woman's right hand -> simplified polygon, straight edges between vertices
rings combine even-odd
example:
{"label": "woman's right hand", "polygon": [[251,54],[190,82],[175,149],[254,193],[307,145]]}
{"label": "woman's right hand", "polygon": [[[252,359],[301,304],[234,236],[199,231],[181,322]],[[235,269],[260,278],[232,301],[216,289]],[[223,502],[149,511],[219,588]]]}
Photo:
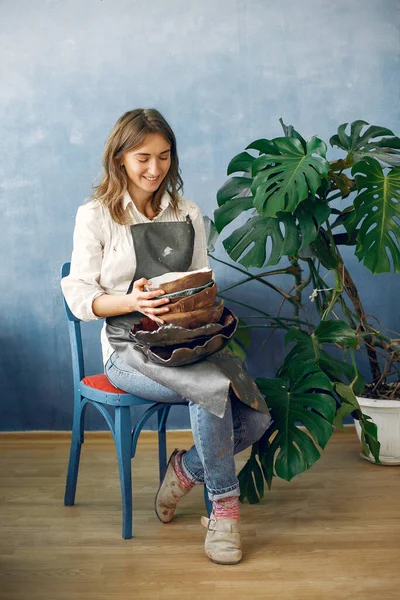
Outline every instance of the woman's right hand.
{"label": "woman's right hand", "polygon": [[[164,306],[169,303],[169,298],[158,298],[165,293],[163,289],[157,289],[150,292],[144,292],[144,286],[150,282],[146,278],[142,278],[134,282],[132,292],[126,296],[129,299],[132,312],[137,311],[142,313],[159,324],[165,324],[161,317],[161,316],[170,310],[168,306]],[[153,299],[157,297],[157,301]]]}

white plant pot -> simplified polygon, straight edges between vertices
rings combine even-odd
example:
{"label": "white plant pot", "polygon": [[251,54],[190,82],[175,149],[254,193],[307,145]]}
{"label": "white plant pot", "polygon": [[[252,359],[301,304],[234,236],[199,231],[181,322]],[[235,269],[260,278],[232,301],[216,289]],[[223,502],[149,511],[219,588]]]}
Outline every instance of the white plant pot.
{"label": "white plant pot", "polygon": [[[380,460],[383,465],[400,465],[400,401],[393,400],[373,399],[357,397],[362,413],[371,417],[372,421],[377,425],[378,431],[378,439],[381,445],[380,450]],[[355,425],[358,436],[361,443],[361,429],[358,420],[354,419]],[[361,456],[373,463],[376,464],[371,452],[368,457],[362,451]]]}

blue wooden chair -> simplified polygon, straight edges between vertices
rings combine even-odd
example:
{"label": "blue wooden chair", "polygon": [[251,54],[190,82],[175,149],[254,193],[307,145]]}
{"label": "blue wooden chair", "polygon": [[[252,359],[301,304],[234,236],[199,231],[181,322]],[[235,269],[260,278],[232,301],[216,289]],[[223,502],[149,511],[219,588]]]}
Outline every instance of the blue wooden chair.
{"label": "blue wooden chair", "polygon": [[[167,465],[166,444],[166,424],[171,405],[187,405],[186,401],[169,404],[150,401],[124,392],[114,387],[104,374],[85,377],[80,320],[73,315],[64,299],[64,304],[67,316],[71,348],[74,391],[74,408],[71,445],[64,504],[69,506],[74,505],[75,499],[81,448],[84,441],[84,421],[86,408],[89,404],[95,407],[103,416],[113,436],[117,452],[122,500],[122,537],[129,540],[132,536],[132,493],[131,460],[135,455],[139,436],[148,419],[156,412],[158,417],[159,477],[161,482],[165,474]],[[149,406],[132,429],[130,406],[147,405]],[[67,276],[70,271],[70,262],[62,265],[61,277]],[[211,511],[211,505],[204,485],[204,496],[208,515]],[[114,407],[114,419],[107,409],[106,405]]]}

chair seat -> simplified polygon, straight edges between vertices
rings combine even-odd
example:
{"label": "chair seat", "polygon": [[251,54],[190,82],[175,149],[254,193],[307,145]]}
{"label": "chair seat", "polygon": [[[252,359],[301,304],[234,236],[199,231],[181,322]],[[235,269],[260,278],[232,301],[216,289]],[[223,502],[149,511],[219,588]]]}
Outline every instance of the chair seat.
{"label": "chair seat", "polygon": [[108,379],[105,374],[96,374],[98,375],[87,376],[82,379],[80,383],[80,392],[82,397],[97,403],[118,407],[140,405],[147,404],[154,405],[156,401],[146,399],[134,394],[129,393],[114,386]]}
{"label": "chair seat", "polygon": [[87,376],[82,379],[82,383],[87,386],[95,389],[109,393],[120,394],[127,394],[127,392],[121,390],[113,385],[109,380],[105,374],[96,374],[98,375]]}

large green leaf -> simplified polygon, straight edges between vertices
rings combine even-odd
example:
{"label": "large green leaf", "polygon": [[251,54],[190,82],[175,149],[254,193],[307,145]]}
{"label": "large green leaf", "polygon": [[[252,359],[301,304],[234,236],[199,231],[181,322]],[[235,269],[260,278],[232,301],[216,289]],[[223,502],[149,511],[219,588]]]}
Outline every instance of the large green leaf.
{"label": "large green leaf", "polygon": [[[292,215],[283,213],[279,213],[277,218],[265,218],[258,215],[249,219],[245,224],[234,231],[223,243],[226,250],[232,259],[239,262],[247,268],[252,267],[259,267],[278,264],[282,256],[292,255],[296,253],[299,247],[299,239],[298,232],[295,221]],[[267,260],[267,241],[269,237],[271,240],[271,251]],[[282,224],[285,230],[285,235],[283,236],[279,225]]]}
{"label": "large green leaf", "polygon": [[345,123],[339,126],[337,134],[331,137],[330,142],[332,146],[337,146],[352,155],[352,164],[356,163],[365,156],[372,156],[383,162],[393,166],[400,166],[400,139],[394,135],[392,131],[386,128],[378,126],[371,126],[361,134],[362,127],[369,125],[366,121],[358,120],[351,123],[350,135],[347,135],[345,131],[349,123]]}
{"label": "large green leaf", "polygon": [[[301,236],[301,248],[308,246],[318,235],[319,226],[329,217],[330,209],[326,202],[308,192],[309,188],[314,193],[321,188],[321,179],[317,172],[321,167],[321,160],[328,169],[329,163],[320,156],[326,152],[326,146],[315,137],[307,143],[291,126],[287,127],[282,123],[286,134],[293,136],[273,140],[259,139],[250,144],[248,148],[257,150],[264,155],[256,159],[247,152],[243,152],[233,158],[228,166],[228,174],[242,170],[249,172],[253,164],[257,163],[262,170],[260,174],[264,179],[277,170],[275,160],[278,156],[286,173],[281,182],[291,193],[296,192],[299,180],[307,192],[306,199],[301,193],[296,201],[297,209],[294,216],[277,213],[263,220],[255,216],[234,232],[224,243],[226,249],[234,260],[238,260],[247,267],[253,266],[276,265],[283,256],[293,255],[298,252]],[[229,224],[243,213],[254,208],[254,199],[250,192],[254,179],[249,176],[231,177],[218,191],[217,198],[219,207],[214,214],[216,228],[219,233]],[[280,186],[282,195],[286,193],[276,180],[273,185],[275,197]],[[273,247],[266,246],[269,237]],[[289,186],[290,176],[293,180]],[[322,183],[328,183],[323,178]]]}
{"label": "large green leaf", "polygon": [[[311,196],[299,204],[294,214],[297,220],[301,235],[301,249],[310,244],[318,236],[319,228],[329,217],[330,213],[330,208],[328,204],[317,197]],[[252,196],[240,196],[229,199],[225,199],[223,204],[219,208],[214,211],[215,224],[216,228],[219,233],[230,223],[244,212],[254,208]],[[291,240],[287,240],[289,251],[282,254],[292,254],[299,249],[297,243],[293,245]],[[287,234],[285,229],[285,239]],[[288,231],[292,232],[292,228]],[[294,228],[292,234],[294,236]]]}
{"label": "large green leaf", "polygon": [[246,196],[252,195],[250,189],[252,182],[252,178],[246,177],[232,177],[226,181],[224,185],[218,190],[217,195],[217,202],[220,207],[226,202],[239,195]]}
{"label": "large green leaf", "polygon": [[337,394],[341,397],[342,401],[340,408],[337,410],[334,421],[334,426],[344,431],[346,430],[343,424],[343,420],[349,415],[359,408],[359,405],[356,397],[352,389],[341,382],[337,382],[335,385],[335,390]]}
{"label": "large green leaf", "polygon": [[[353,380],[356,374],[352,365],[336,358],[332,356],[319,344],[315,344],[311,336],[305,332],[301,332],[302,336],[296,346],[290,351],[282,368],[278,371],[278,375],[284,374],[287,366],[291,361],[296,359],[304,361],[313,360],[329,378],[332,383],[339,382],[346,378],[349,382]],[[357,370],[358,377],[354,388],[356,393],[361,394],[365,385],[365,380],[361,373]]]}
{"label": "large green leaf", "polygon": [[357,399],[351,387],[339,382],[335,386],[336,393],[342,398],[342,403],[340,408],[337,412],[334,423],[334,425],[343,429],[343,419],[349,414],[355,411],[361,428],[361,440],[364,452],[368,456],[370,451],[371,452],[377,464],[380,464],[379,454],[380,448],[380,443],[378,440],[378,430],[376,425],[369,416],[362,413]]}
{"label": "large green leaf", "polygon": [[350,237],[354,234],[357,224],[358,220],[356,216],[356,212],[354,206],[350,205],[341,211],[339,209],[337,212],[338,215],[334,222],[331,225],[332,230],[333,229],[342,225],[346,230]]}
{"label": "large green leaf", "polygon": [[337,268],[337,260],[332,251],[330,247],[323,243],[320,235],[311,243],[311,247],[315,256],[320,262],[327,270],[331,270]]}
{"label": "large green leaf", "polygon": [[215,224],[218,232],[222,232],[222,229],[244,212],[253,208],[253,196],[247,197],[239,197],[228,200],[224,204],[214,211]]}
{"label": "large green leaf", "polygon": [[358,194],[354,201],[355,215],[350,222],[350,226],[358,228],[356,255],[372,273],[379,273],[390,272],[391,268],[389,257],[390,254],[395,274],[400,271],[400,169],[393,168],[388,173],[384,173],[379,162],[371,157],[366,157],[352,167],[352,173],[355,178]]}
{"label": "large green leaf", "polygon": [[247,355],[247,351],[250,347],[251,343],[251,338],[250,331],[246,323],[243,319],[239,318],[239,326],[233,338],[229,342],[227,348],[236,356],[241,360],[244,361]]}
{"label": "large green leaf", "polygon": [[310,195],[314,195],[320,186],[322,179],[327,177],[329,169],[329,163],[326,159],[326,144],[315,136],[307,141],[306,150],[299,139],[291,137],[276,138],[272,140],[276,152],[262,155],[252,162],[252,171],[254,178],[251,189],[254,197],[254,204],[260,214],[265,217],[275,217],[279,211],[293,212],[299,204]]}
{"label": "large green leaf", "polygon": [[294,213],[297,218],[301,232],[301,250],[315,240],[318,235],[320,226],[330,217],[330,206],[319,198],[311,196],[298,205]]}
{"label": "large green leaf", "polygon": [[294,127],[293,125],[285,125],[281,117],[279,120],[282,126],[284,133],[285,137],[294,137],[298,139],[301,143],[305,151],[307,147],[307,143],[301,135]]}
{"label": "large green leaf", "polygon": [[263,473],[261,468],[257,461],[255,452],[253,451],[247,462],[238,475],[238,478],[240,486],[240,494],[239,499],[242,503],[247,498],[250,504],[257,504],[264,495],[264,482]]}
{"label": "large green leaf", "polygon": [[[302,243],[300,249],[302,249],[317,238],[319,231],[319,227],[330,217],[330,209],[328,204],[316,197],[310,197],[299,204],[294,214],[297,219],[301,234]],[[238,197],[227,201],[214,212],[215,223],[218,233],[241,214],[253,208],[253,196],[247,197]]]}
{"label": "large green leaf", "polygon": [[[321,322],[312,335],[295,327],[290,328],[286,336],[286,343],[295,342],[295,345],[286,357],[283,367],[278,371],[278,379],[260,379],[256,381],[270,408],[273,424],[268,430],[268,439],[258,448],[261,467],[270,488],[274,474],[285,479],[290,480],[297,474],[311,467],[320,455],[317,445],[323,449],[330,438],[336,411],[336,403],[333,393],[333,384],[341,381],[343,372],[349,380],[354,378],[353,366],[333,358],[324,350],[323,345],[328,343],[348,347],[358,346],[358,340],[354,332],[345,322],[335,320]],[[300,422],[306,427],[308,435],[297,428],[296,422]]]}
{"label": "large green leaf", "polygon": [[219,235],[214,222],[207,216],[203,216],[203,221],[205,230],[207,246],[207,252],[214,252],[215,248],[215,244],[219,236]]}
{"label": "large green leaf", "polygon": [[321,321],[317,327],[314,333],[310,334],[295,327],[291,327],[285,337],[286,344],[295,341],[300,349],[310,346],[316,346],[320,347],[325,343],[337,344],[344,347],[358,347],[358,339],[353,329],[346,323],[340,320],[329,320],[327,321]]}
{"label": "large green leaf", "polygon": [[227,169],[227,174],[229,175],[233,173],[241,171],[251,173],[252,169],[252,164],[255,159],[255,157],[246,152],[243,152],[233,158],[230,162]]}
{"label": "large green leaf", "polygon": [[257,150],[261,153],[264,154],[275,153],[276,149],[272,141],[263,138],[254,141],[250,144],[248,145],[246,149],[252,149]]}
{"label": "large green leaf", "polygon": [[321,321],[312,335],[317,341],[321,345],[325,343],[331,343],[339,345],[343,347],[351,347],[355,348],[359,346],[359,342],[355,332],[347,323],[339,320],[331,320],[327,321]]}
{"label": "large green leaf", "polygon": [[260,439],[253,446],[253,451],[258,455],[264,477],[270,491],[271,490],[273,478],[275,476],[274,469],[274,454],[270,451],[271,445],[270,439],[271,429],[271,424],[270,426]]}
{"label": "large green leaf", "polygon": [[354,384],[354,392],[359,395],[361,395],[365,387],[365,379],[361,372],[357,368],[357,372],[355,374],[353,365],[341,360],[335,358],[323,349],[319,349],[319,353],[318,364],[322,370],[329,378],[332,383],[338,382],[342,382],[346,379],[350,382],[354,380],[357,373],[357,378]]}
{"label": "large green leaf", "polygon": [[[324,449],[332,434],[333,429],[332,424],[334,418],[336,405],[332,393],[332,387],[328,379],[312,361],[304,363],[292,364],[288,371],[288,378],[266,379],[258,379],[256,382],[260,390],[265,396],[274,422],[268,430],[270,443],[267,457],[260,454],[261,463],[271,477],[271,469],[272,461],[276,474],[280,477],[289,481],[296,475],[310,468],[320,456],[320,452],[317,446]],[[304,425],[308,433],[301,430],[295,424],[299,421]],[[275,438],[270,439],[276,433]]]}
{"label": "large green leaf", "polygon": [[292,364],[313,362],[334,382],[341,379],[340,375],[344,373],[349,380],[354,379],[355,375],[353,368],[342,361],[338,361],[330,356],[323,348],[323,344],[333,344],[338,345],[344,348],[358,346],[358,339],[352,328],[344,322],[339,320],[332,320],[328,321],[321,321],[314,333],[310,334],[296,327],[291,327],[286,334],[285,339],[286,345],[295,341],[295,345],[288,353],[282,366],[278,372],[278,376],[287,376],[288,370]]}
{"label": "large green leaf", "polygon": [[362,414],[361,410],[359,416],[359,420],[361,427],[361,440],[363,449],[366,456],[368,456],[370,450],[375,460],[376,464],[382,464],[379,457],[380,447],[380,443],[378,439],[378,429],[376,424],[372,420],[370,416]]}

